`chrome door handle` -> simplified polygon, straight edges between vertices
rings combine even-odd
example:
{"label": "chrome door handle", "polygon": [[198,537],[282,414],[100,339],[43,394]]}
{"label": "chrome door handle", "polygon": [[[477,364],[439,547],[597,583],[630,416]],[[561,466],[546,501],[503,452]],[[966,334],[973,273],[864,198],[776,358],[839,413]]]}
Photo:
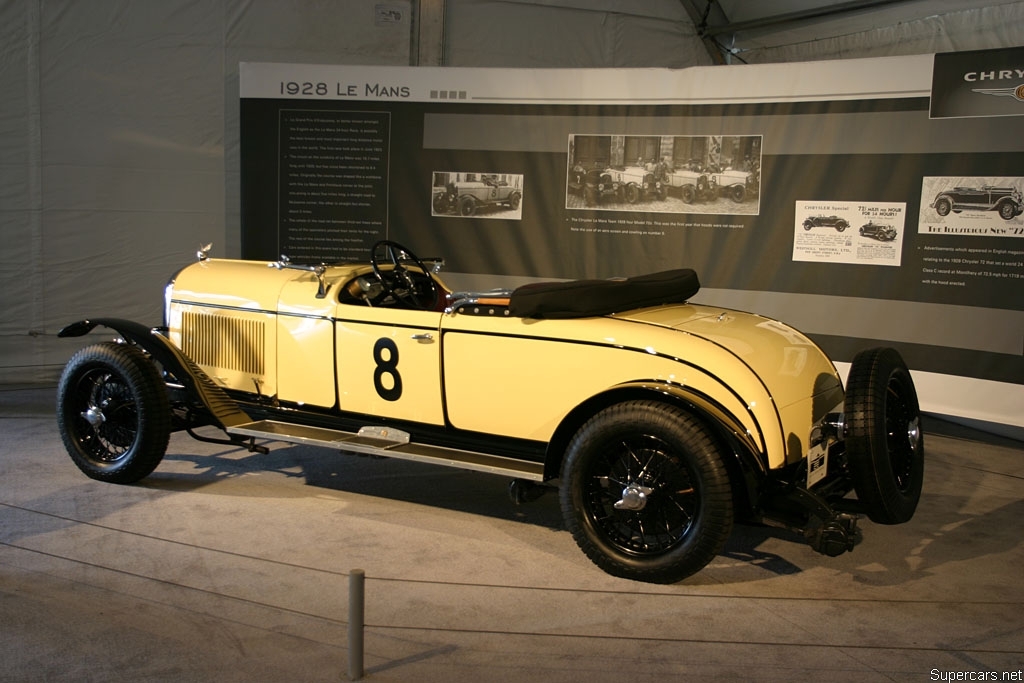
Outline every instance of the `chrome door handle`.
{"label": "chrome door handle", "polygon": [[411,339],[415,340],[421,343],[433,343],[433,335],[429,333],[422,333],[420,334],[415,334],[411,336]]}

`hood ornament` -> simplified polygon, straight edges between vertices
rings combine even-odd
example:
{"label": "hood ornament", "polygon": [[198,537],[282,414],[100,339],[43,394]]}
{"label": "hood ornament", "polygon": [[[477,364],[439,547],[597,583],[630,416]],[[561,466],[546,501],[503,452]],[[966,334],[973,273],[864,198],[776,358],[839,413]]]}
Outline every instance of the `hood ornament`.
{"label": "hood ornament", "polygon": [[200,246],[199,250],[195,253],[199,262],[207,261],[209,257],[208,255],[213,245],[212,243],[208,243],[204,246]]}

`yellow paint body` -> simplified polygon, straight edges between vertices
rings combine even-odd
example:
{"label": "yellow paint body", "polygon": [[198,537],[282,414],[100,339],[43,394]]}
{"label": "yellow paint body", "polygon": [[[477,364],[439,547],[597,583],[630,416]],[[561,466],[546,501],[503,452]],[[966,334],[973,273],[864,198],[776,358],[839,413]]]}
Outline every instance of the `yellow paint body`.
{"label": "yellow paint body", "polygon": [[224,388],[273,396],[282,401],[366,415],[369,424],[374,416],[543,442],[548,441],[569,413],[592,398],[626,385],[640,385],[711,406],[731,419],[770,469],[803,459],[813,424],[843,400],[842,384],[830,360],[807,337],[779,322],[751,314],[689,304],[654,307],[609,316],[563,320],[544,320],[454,312],[403,310],[339,300],[339,293],[350,280],[371,270],[365,266],[334,266],[323,274],[327,295],[317,298],[318,280],[312,272],[268,267],[267,263],[212,259],[188,266],[176,278],[169,293],[167,320],[171,340]]}

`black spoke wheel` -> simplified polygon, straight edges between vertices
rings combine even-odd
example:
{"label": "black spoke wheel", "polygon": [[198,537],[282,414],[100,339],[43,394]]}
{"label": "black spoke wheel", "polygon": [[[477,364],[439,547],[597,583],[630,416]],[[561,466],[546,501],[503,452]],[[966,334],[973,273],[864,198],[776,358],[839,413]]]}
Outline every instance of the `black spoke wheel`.
{"label": "black spoke wheel", "polygon": [[846,394],[847,457],[854,488],[870,519],[880,524],[899,524],[910,520],[915,512],[922,492],[924,465],[924,437],[921,428],[919,403],[910,373],[899,353],[893,348],[876,348],[863,351],[856,356],[851,366]]}
{"label": "black spoke wheel", "polygon": [[[387,293],[406,302],[415,308],[421,310],[432,310],[437,306],[439,299],[439,289],[430,272],[422,262],[411,250],[396,242],[388,240],[381,240],[374,244],[371,250],[371,267]],[[415,266],[420,272],[416,273],[409,271],[407,264]],[[381,268],[383,263],[390,264],[391,269]]]}
{"label": "black spoke wheel", "polygon": [[654,583],[675,583],[699,571],[718,554],[732,530],[733,514],[730,482],[714,438],[699,421],[679,409],[653,401],[632,401],[608,407],[584,424],[573,438],[562,466],[561,506],[564,519],[577,544],[593,562],[611,575]]}
{"label": "black spoke wheel", "polygon": [[98,480],[123,484],[133,483],[150,474],[164,457],[170,434],[170,408],[165,384],[152,362],[137,348],[123,344],[103,343],[84,348],[74,355],[65,368],[58,387],[57,406],[58,427],[66,449],[74,462],[87,476]]}

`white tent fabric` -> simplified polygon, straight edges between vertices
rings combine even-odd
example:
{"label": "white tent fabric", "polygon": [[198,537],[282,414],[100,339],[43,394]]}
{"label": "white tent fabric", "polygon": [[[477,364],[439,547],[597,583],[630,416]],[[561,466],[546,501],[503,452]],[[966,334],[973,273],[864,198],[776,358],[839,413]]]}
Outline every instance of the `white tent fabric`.
{"label": "white tent fabric", "polygon": [[388,2],[401,10],[401,21],[381,21],[373,3],[280,2],[276,0],[105,0],[101,2],[2,0],[0,4],[0,86],[5,98],[0,113],[0,231],[5,245],[0,258],[0,383],[51,382],[75,347],[75,342],[55,339],[59,327],[82,317],[103,314],[159,324],[162,289],[169,276],[203,243],[214,242],[217,255],[239,254],[238,63],[246,60],[407,65],[409,61],[409,2]]}
{"label": "white tent fabric", "polygon": [[506,0],[448,0],[444,53],[447,66],[516,67],[657,67],[678,68],[712,64],[711,58],[697,37],[696,29],[677,0],[657,0],[638,2],[571,2],[510,2]]}
{"label": "white tent fabric", "polygon": [[[385,0],[350,2],[311,0],[0,0],[0,232],[4,243],[0,258],[0,383],[53,382],[75,345],[55,336],[62,325],[89,315],[115,316],[158,324],[164,282],[203,243],[214,242],[213,255],[239,255],[238,63],[244,61],[341,64],[408,65],[416,62],[414,13],[418,10],[440,11],[444,18],[443,63],[450,66],[558,67],[686,67],[713,63],[680,0]],[[1024,2],[992,3],[991,7],[933,17],[856,34],[747,53],[750,61],[774,61],[918,53],[1020,45]]]}
{"label": "white tent fabric", "polygon": [[740,52],[738,56],[748,63],[765,63],[909,55],[999,48],[1024,44],[1024,2],[981,7],[932,15],[834,36],[821,37],[813,32],[789,31],[775,35],[773,41]]}

